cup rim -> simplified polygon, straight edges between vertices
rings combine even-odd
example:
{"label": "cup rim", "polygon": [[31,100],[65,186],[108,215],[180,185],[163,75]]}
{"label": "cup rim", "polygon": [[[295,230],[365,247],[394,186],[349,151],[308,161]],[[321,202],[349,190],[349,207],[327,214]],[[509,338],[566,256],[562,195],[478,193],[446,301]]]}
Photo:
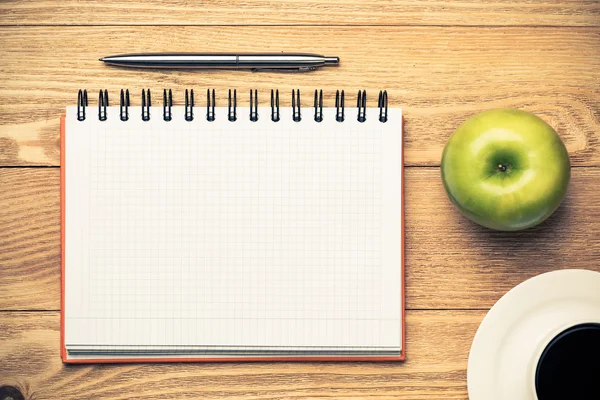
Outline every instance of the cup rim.
{"label": "cup rim", "polygon": [[542,355],[552,341],[561,334],[581,325],[598,325],[600,328],[600,319],[592,320],[582,318],[568,322],[550,331],[544,335],[544,339],[539,341],[534,351],[529,371],[528,380],[529,382],[532,399],[536,400],[540,400],[537,395],[537,389],[536,385],[537,371]]}

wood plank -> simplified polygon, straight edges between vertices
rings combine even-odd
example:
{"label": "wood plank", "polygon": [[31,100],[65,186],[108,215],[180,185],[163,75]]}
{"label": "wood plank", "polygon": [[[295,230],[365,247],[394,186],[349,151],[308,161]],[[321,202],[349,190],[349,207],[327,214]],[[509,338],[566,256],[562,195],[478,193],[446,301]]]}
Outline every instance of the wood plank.
{"label": "wood plank", "polygon": [[0,308],[10,310],[58,309],[60,301],[60,188],[59,168],[45,169],[12,169],[0,169],[0,203],[2,207],[0,214],[0,225],[2,229],[0,236]]}
{"label": "wood plank", "polygon": [[445,194],[438,170],[434,169],[420,170],[408,169],[406,183],[406,217],[407,245],[406,249],[408,308],[489,308],[504,294],[519,283],[539,274],[560,269],[588,269],[600,272],[600,196],[598,184],[600,180],[600,170],[595,168],[574,168],[567,196],[563,204],[548,220],[537,226],[521,232],[500,232],[481,227],[463,217],[450,202]]}
{"label": "wood plank", "polygon": [[[600,271],[600,223],[600,192],[597,186],[600,179],[600,168],[575,168],[566,201],[556,214],[540,226],[522,232],[512,233],[493,232],[475,225],[461,216],[451,204],[444,193],[437,168],[408,168],[406,172],[406,259],[407,305],[408,309],[488,308],[508,290],[522,281],[541,273],[564,268],[582,268]],[[0,249],[2,265],[0,272],[0,309],[5,310],[55,310],[60,308],[59,273],[59,169],[0,169],[0,183],[4,190],[0,196],[0,203],[8,205],[6,212],[0,214],[0,226],[4,227]]]}
{"label": "wood plank", "polygon": [[[59,118],[66,105],[74,104],[78,88],[90,89],[91,115],[96,115],[97,89],[108,88],[114,106],[120,88],[132,89],[132,104],[139,105],[141,88],[149,87],[153,90],[155,102],[160,102],[163,87],[173,87],[176,104],[182,105],[184,89],[190,87],[202,93],[209,87],[217,88],[217,106],[226,106],[227,88],[238,88],[239,103],[246,106],[248,89],[259,88],[261,104],[267,104],[268,89],[279,88],[282,92],[282,106],[290,106],[291,88],[301,87],[305,110],[310,108],[314,88],[325,89],[325,106],[333,106],[336,89],[348,89],[348,104],[355,102],[357,88],[367,89],[369,107],[376,107],[376,94],[379,89],[388,89],[392,106],[404,106],[406,118],[406,165],[439,166],[442,149],[450,134],[469,116],[484,109],[503,107],[520,108],[535,112],[556,128],[568,147],[574,166],[600,166],[600,69],[600,28],[569,29],[498,28],[332,27],[291,30],[287,27],[269,27],[258,30],[250,27],[54,27],[50,35],[47,28],[4,27],[1,32],[3,45],[0,50],[0,165],[59,165]],[[147,43],[153,43],[153,50],[185,51],[191,49],[291,51],[300,48],[341,56],[342,66],[304,74],[252,73],[244,71],[213,71],[209,72],[119,69],[105,66],[96,59],[108,54],[148,50]],[[206,104],[201,95],[196,104]]]}
{"label": "wood plank", "polygon": [[74,0],[61,1],[5,0],[0,5],[0,24],[5,25],[76,25],[237,25],[287,25],[310,24],[320,25],[391,24],[420,25],[493,25],[598,26],[600,19],[600,4],[594,1],[576,0],[537,0],[524,2],[517,0],[464,0],[456,3],[438,0],[387,0],[372,2],[357,0],[244,0],[212,0],[197,2],[182,0],[152,0],[141,2],[133,0],[99,0],[82,2]]}
{"label": "wood plank", "polygon": [[59,313],[0,313],[0,368],[0,384],[29,385],[28,393],[35,393],[35,398],[52,399],[108,398],[115,399],[149,398],[255,399],[329,399],[333,398],[420,399],[466,399],[466,373],[467,359],[472,339],[486,311],[414,311],[407,314],[407,348],[408,360],[404,363],[320,363],[154,364],[75,366],[63,366],[59,356]]}

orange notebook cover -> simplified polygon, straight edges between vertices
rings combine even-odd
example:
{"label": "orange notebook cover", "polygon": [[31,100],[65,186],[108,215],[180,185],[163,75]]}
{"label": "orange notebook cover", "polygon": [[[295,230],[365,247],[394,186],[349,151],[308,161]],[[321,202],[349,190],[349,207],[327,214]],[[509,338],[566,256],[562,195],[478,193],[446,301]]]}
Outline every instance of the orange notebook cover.
{"label": "orange notebook cover", "polygon": [[[247,135],[265,146],[259,158],[248,154],[258,150],[252,147],[247,138],[229,130],[218,130],[212,137],[196,139],[214,125],[199,116],[198,126],[183,123],[177,128],[163,120],[150,125],[135,120],[140,118],[130,109],[130,121],[121,122],[118,106],[107,108],[107,124],[97,121],[97,115],[89,111],[85,121],[76,121],[77,111],[74,106],[61,118],[61,357],[64,363],[131,363],[131,362],[240,362],[241,361],[404,361],[406,354],[404,305],[404,170],[403,170],[402,113],[392,113],[390,122],[401,139],[397,157],[382,162],[382,168],[378,167],[378,146],[385,147],[387,131],[377,133],[382,140],[378,141],[366,135],[377,131],[377,126],[362,133],[359,128],[338,162],[348,168],[351,163],[365,163],[373,176],[381,172],[381,178],[360,175],[360,171],[343,175],[344,184],[356,190],[357,183],[361,188],[345,202],[339,202],[342,208],[354,206],[359,213],[352,213],[352,207],[337,215],[350,219],[335,223],[351,230],[350,241],[366,240],[353,255],[360,254],[356,259],[346,258],[347,267],[342,270],[326,257],[340,252],[326,253],[327,242],[341,249],[348,247],[347,236],[321,233],[320,240],[308,241],[318,230],[310,231],[307,222],[302,233],[300,220],[288,219],[284,212],[287,208],[279,202],[292,204],[290,213],[300,217],[302,208],[296,209],[293,197],[265,199],[264,194],[277,193],[285,186],[284,177],[293,182],[299,170],[306,170],[308,164],[327,166],[329,154],[324,152],[321,158],[313,154],[328,143],[340,143],[342,133],[332,133],[330,141],[317,135],[311,137],[313,147],[305,153],[287,148],[303,149],[299,139],[290,142],[283,135],[291,134],[284,127],[265,134],[260,129]],[[362,212],[363,205],[375,209],[378,201],[386,202],[374,195],[374,201],[370,197],[368,184],[384,186],[388,177],[381,169],[389,168],[389,161],[399,162],[398,171],[390,175],[400,178],[397,195],[400,200],[397,236],[384,223],[380,230],[398,238],[400,283],[380,290],[400,303],[386,311],[377,310],[377,304],[386,304],[385,299],[368,295],[378,290],[378,279],[385,281],[385,272],[377,270],[379,255],[367,263],[370,248],[378,249],[376,240],[359,233],[379,230],[370,225],[369,214]],[[161,253],[162,248],[168,246],[170,239],[152,239],[163,231],[182,230],[174,234],[183,244],[174,243],[175,253],[186,245],[185,232],[191,232],[196,242],[187,249],[191,253],[203,245],[204,257],[211,252],[226,257],[237,252],[236,243],[245,240],[240,262],[234,258],[212,258],[221,268],[212,269],[207,260],[206,275],[197,275],[192,261],[183,268],[176,264],[186,257],[170,256],[167,248]],[[283,238],[286,223],[298,228],[289,237],[306,241],[304,246],[323,258],[302,258],[304,270],[285,269],[289,277],[277,269],[302,263],[283,256],[277,259],[278,243],[256,244],[258,250],[248,250],[253,241],[235,236],[246,230],[253,233],[247,237]],[[194,209],[196,202],[202,203],[205,236],[194,236],[197,225],[185,222],[186,218],[200,218],[192,212],[190,217],[173,216],[176,222],[161,221],[162,226],[146,228],[147,231],[129,242],[137,223],[152,220],[158,209],[184,213],[182,210]],[[195,174],[187,176],[188,181],[148,167],[166,151],[176,155],[163,161],[162,169],[174,163],[180,166],[180,171],[199,171],[208,166],[234,166],[229,176],[225,171],[214,177],[197,178],[206,186],[191,188]],[[307,172],[302,182],[307,193],[309,180],[315,186],[322,185],[317,193],[303,198],[304,209],[313,211],[301,215],[306,219],[319,207],[316,203],[337,199],[325,193],[337,178]],[[245,206],[248,198],[222,196],[221,204],[198,198],[204,193],[234,193],[223,188],[226,181],[239,193],[253,193],[251,185],[244,187],[245,180],[236,180],[235,176],[248,172],[247,181],[258,182],[257,190],[263,197],[251,198],[259,203]],[[265,218],[266,226],[260,231],[261,219],[246,217],[233,221],[226,216],[215,222],[212,215],[227,214],[222,209],[239,206],[250,214]],[[153,271],[147,270],[144,261],[153,258],[146,245],[146,255],[136,251],[138,244],[158,243],[158,262],[152,261]],[[171,189],[180,195],[155,206],[147,205],[148,193],[168,196],[169,182],[175,182]],[[229,319],[221,316],[229,315],[230,324],[219,325],[210,335],[192,333],[203,331],[207,322]],[[326,204],[320,204],[321,214],[310,221],[337,221]],[[200,310],[193,300],[200,298],[198,292],[205,292],[203,299],[225,304]],[[391,346],[378,344],[391,343],[386,327],[398,332],[398,351],[391,351]],[[274,253],[271,270],[259,264],[270,257],[252,258],[254,253]],[[131,152],[150,142],[142,159],[132,160]],[[233,260],[239,272],[214,276]],[[152,303],[148,308],[139,305],[141,299],[158,297],[162,303]],[[279,242],[280,253],[302,254],[292,245],[292,250],[286,250],[284,239]],[[203,162],[189,151],[189,158],[182,156],[191,147],[210,160]],[[185,110],[173,108],[173,119],[184,121]],[[72,199],[88,199],[89,205],[80,211]],[[163,107],[149,109],[152,118],[162,118]],[[141,206],[140,219],[128,221],[128,215]],[[219,350],[211,355],[212,347],[193,341],[205,338]],[[307,122],[301,133],[305,135],[318,127]],[[279,163],[280,172],[267,172],[271,162]],[[67,239],[67,227],[83,232]],[[294,315],[294,322],[286,321],[285,307]],[[367,116],[376,119],[378,110],[368,110]],[[284,151],[290,162],[275,153],[278,149]],[[252,124],[242,124],[239,130],[248,132]],[[268,233],[269,227],[281,229],[281,234]],[[168,276],[165,266],[173,268],[173,274],[185,275]],[[148,192],[140,182],[157,187]],[[218,297],[217,287],[231,298]],[[241,140],[247,148],[236,147],[235,140]],[[281,210],[278,222],[271,210]],[[295,328],[304,334],[295,336],[289,332]],[[213,287],[203,286],[199,282],[210,280]],[[393,318],[390,310],[399,310],[399,317]],[[225,344],[214,345],[221,335]],[[235,148],[236,158],[226,155]],[[79,170],[67,176],[70,167]],[[253,275],[262,273],[262,283]],[[67,140],[67,135],[75,135],[78,139]],[[210,158],[216,151],[220,155],[211,161]],[[237,165],[241,156],[249,158]],[[206,316],[194,320],[202,311]],[[382,248],[391,248],[390,243],[381,245]],[[176,288],[166,287],[167,284],[180,285]],[[368,149],[363,155],[360,149],[364,146]],[[233,226],[226,234],[224,226]],[[66,157],[77,151],[81,155]],[[200,329],[183,329],[192,325]],[[324,117],[335,116],[324,111]],[[272,293],[261,298],[261,292]],[[183,297],[193,301],[184,304]],[[131,272],[122,267],[131,265]],[[176,199],[189,196],[188,201]],[[292,124],[288,129],[300,129]],[[90,139],[79,139],[88,134]],[[155,178],[162,173],[163,179]]]}

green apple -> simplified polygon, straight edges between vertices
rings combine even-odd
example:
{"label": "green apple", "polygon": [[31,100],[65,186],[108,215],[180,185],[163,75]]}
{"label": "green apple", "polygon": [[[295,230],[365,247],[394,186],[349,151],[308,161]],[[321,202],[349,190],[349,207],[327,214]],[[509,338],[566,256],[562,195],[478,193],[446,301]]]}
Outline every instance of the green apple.
{"label": "green apple", "polygon": [[565,145],[552,127],[536,116],[525,111],[510,109],[496,109],[482,112],[470,118],[459,127],[450,138],[444,149],[441,164],[441,170],[444,187],[450,199],[466,217],[479,224],[492,229],[510,231],[525,229],[541,223],[557,209],[565,196],[570,178],[570,161]]}

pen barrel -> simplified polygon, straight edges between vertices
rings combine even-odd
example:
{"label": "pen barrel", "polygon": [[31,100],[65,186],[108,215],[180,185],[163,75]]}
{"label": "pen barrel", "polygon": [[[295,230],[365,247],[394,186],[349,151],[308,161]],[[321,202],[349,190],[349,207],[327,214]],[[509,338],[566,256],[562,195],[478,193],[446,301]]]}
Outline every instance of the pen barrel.
{"label": "pen barrel", "polygon": [[236,69],[238,66],[238,56],[234,54],[206,55],[192,54],[174,54],[138,55],[134,54],[121,56],[109,57],[103,59],[106,63],[119,66],[142,68],[227,68]]}
{"label": "pen barrel", "polygon": [[309,69],[324,66],[326,62],[325,57],[319,55],[305,54],[274,54],[270,55],[238,55],[238,68],[249,69]]}

